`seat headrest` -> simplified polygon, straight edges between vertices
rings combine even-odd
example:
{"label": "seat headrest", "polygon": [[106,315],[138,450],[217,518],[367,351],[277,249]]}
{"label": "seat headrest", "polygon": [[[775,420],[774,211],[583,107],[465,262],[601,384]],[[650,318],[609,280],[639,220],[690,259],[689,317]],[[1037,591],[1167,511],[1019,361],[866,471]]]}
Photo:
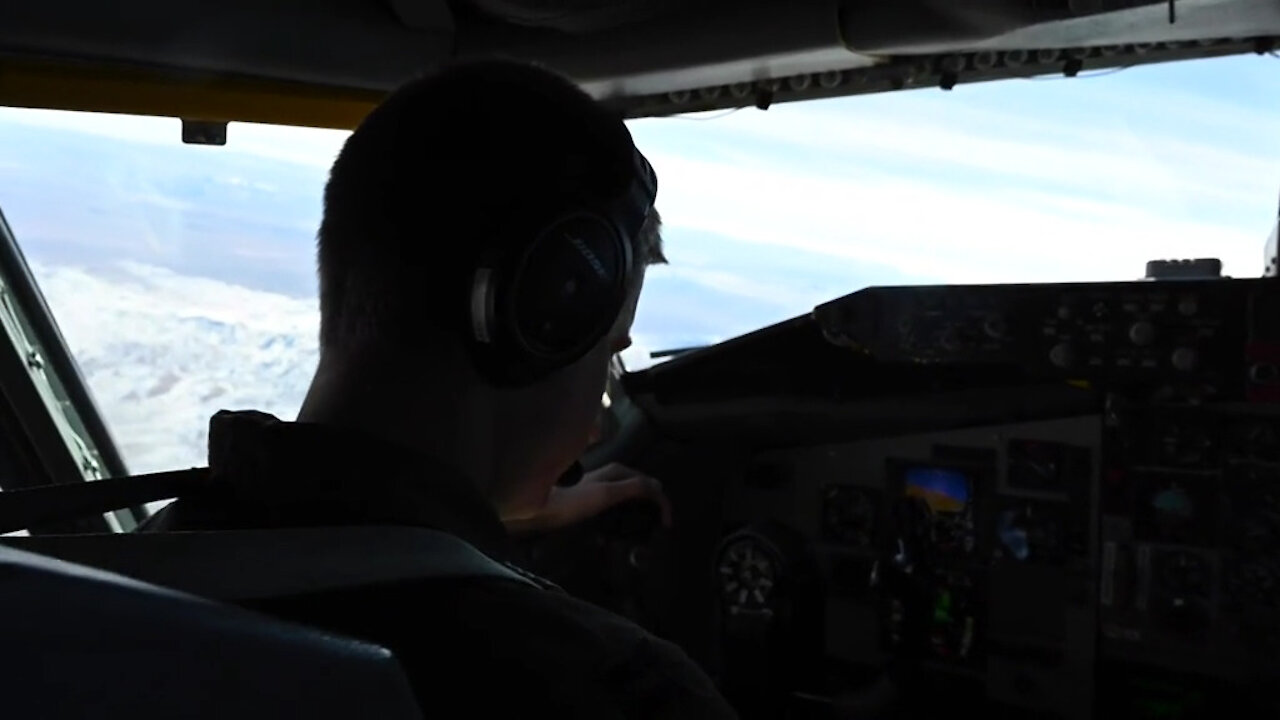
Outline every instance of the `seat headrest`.
{"label": "seat headrest", "polygon": [[350,526],[226,531],[64,535],[0,538],[0,544],[108,571],[148,583],[222,601],[239,602],[407,580],[477,578],[498,578],[541,587],[551,585],[510,566],[493,560],[465,542],[449,534],[424,528],[393,526]]}
{"label": "seat headrest", "polygon": [[6,655],[3,705],[6,716],[51,719],[91,717],[141,719],[198,718],[374,717],[392,720],[422,718],[409,684],[391,653],[383,648],[269,620],[254,613],[51,558],[0,546],[0,631]]}

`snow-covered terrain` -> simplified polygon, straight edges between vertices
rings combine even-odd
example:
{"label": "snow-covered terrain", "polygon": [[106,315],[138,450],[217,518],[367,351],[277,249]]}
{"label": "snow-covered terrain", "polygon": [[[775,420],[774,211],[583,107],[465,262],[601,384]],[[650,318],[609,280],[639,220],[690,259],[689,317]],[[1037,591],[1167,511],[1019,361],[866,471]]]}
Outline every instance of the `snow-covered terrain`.
{"label": "snow-covered terrain", "polygon": [[90,272],[73,266],[33,264],[33,270],[131,472],[151,472],[204,464],[208,418],[219,409],[260,409],[292,420],[314,369],[318,350],[318,313],[314,302],[179,274],[158,267],[124,262]]}
{"label": "snow-covered terrain", "polygon": [[[147,473],[205,464],[208,418],[220,409],[257,409],[291,420],[295,416],[317,362],[319,316],[315,299],[300,299],[132,262],[89,268],[32,262],[32,270],[119,449],[132,473]],[[639,333],[627,355],[634,365],[649,365],[648,352],[658,347],[651,336]]]}
{"label": "snow-covered terrain", "polygon": [[[30,266],[119,449],[132,473],[147,473],[205,464],[208,418],[220,409],[257,409],[291,420],[295,416],[317,363],[319,315],[316,300],[286,296],[131,261],[89,267],[33,262]],[[634,366],[648,365],[648,352],[671,344],[641,331],[624,357]]]}

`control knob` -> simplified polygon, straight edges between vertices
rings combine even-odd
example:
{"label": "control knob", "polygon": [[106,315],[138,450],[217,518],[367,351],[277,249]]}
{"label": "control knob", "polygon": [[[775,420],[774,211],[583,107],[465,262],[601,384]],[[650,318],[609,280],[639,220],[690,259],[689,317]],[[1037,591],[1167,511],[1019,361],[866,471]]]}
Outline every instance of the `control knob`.
{"label": "control knob", "polygon": [[1280,371],[1275,364],[1263,362],[1259,362],[1252,365],[1249,370],[1249,377],[1252,382],[1258,384],[1267,384],[1274,383],[1280,375]]}
{"label": "control knob", "polygon": [[953,326],[944,330],[940,338],[940,344],[943,350],[950,352],[955,352],[963,349],[964,343],[964,337],[962,332]]}
{"label": "control knob", "polygon": [[754,610],[769,610],[779,572],[778,553],[767,540],[751,533],[745,533],[731,543],[723,550],[717,563],[717,568],[722,598],[733,611]]}
{"label": "control knob", "polygon": [[1074,349],[1069,342],[1061,342],[1056,345],[1050,350],[1049,357],[1051,363],[1058,368],[1069,369],[1075,365],[1076,357]]}
{"label": "control knob", "polygon": [[1156,333],[1155,326],[1150,322],[1143,319],[1132,324],[1129,330],[1129,337],[1132,343],[1139,346],[1145,346],[1150,344],[1154,341]]}
{"label": "control knob", "polygon": [[1196,349],[1184,346],[1176,349],[1171,356],[1171,363],[1175,369],[1184,372],[1191,372],[1197,368],[1199,361],[1199,356]]}
{"label": "control knob", "polygon": [[992,339],[1001,339],[1005,337],[1007,330],[1007,324],[1003,317],[999,315],[991,315],[986,320],[984,324],[984,330],[987,336]]}

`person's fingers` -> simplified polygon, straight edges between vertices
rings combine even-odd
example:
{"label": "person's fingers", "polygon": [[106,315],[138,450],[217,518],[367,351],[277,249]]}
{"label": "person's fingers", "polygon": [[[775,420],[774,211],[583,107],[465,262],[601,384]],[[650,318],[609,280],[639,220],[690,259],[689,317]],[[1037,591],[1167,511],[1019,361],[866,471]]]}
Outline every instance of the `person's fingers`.
{"label": "person's fingers", "polygon": [[660,481],[655,478],[645,476],[649,494],[658,503],[661,513],[661,519],[664,527],[670,527],[672,524],[673,509],[670,500],[666,494]]}
{"label": "person's fingers", "polygon": [[616,482],[626,480],[642,474],[623,464],[615,462],[612,462],[586,474],[591,480],[602,482]]}
{"label": "person's fingers", "polygon": [[612,483],[615,489],[615,505],[632,500],[645,500],[657,504],[660,510],[663,526],[670,526],[672,521],[672,505],[663,491],[661,482],[652,477],[635,473],[629,477]]}

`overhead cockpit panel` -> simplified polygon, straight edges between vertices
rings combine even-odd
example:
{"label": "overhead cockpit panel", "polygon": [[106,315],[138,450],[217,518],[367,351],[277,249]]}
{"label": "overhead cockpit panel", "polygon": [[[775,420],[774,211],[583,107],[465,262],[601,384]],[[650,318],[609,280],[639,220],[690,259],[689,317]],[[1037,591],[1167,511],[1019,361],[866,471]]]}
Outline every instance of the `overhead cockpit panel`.
{"label": "overhead cockpit panel", "polygon": [[[1266,0],[830,0],[353,0],[255,2],[251,0],[121,0],[113,3],[68,0],[57,3],[0,3],[0,104],[180,116],[202,120],[233,120],[350,127],[389,89],[452,58],[498,55],[537,61],[561,72],[632,117],[773,104],[782,102],[1055,73],[1075,74],[1085,70],[1272,49],[1280,32],[1280,6]],[[316,99],[351,106],[317,108]]]}

